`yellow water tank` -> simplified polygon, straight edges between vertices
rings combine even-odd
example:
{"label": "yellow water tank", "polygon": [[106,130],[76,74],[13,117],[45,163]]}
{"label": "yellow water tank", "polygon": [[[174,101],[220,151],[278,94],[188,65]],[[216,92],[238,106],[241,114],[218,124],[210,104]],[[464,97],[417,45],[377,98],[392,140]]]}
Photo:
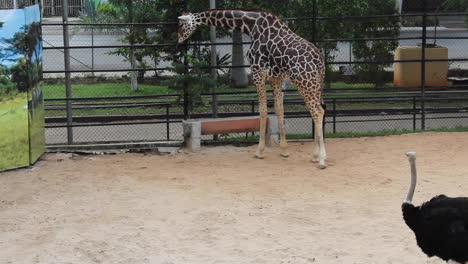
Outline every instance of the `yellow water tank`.
{"label": "yellow water tank", "polygon": [[[421,85],[421,62],[396,62],[394,65],[394,86],[417,86]],[[440,85],[444,86],[437,89],[444,89],[448,83],[448,61],[430,61],[426,62],[425,75],[426,85]],[[395,60],[420,60],[422,55],[422,48],[413,46],[401,46],[396,49],[394,56]],[[426,59],[448,59],[448,49],[444,47],[431,47],[425,49],[426,53],[425,55]]]}

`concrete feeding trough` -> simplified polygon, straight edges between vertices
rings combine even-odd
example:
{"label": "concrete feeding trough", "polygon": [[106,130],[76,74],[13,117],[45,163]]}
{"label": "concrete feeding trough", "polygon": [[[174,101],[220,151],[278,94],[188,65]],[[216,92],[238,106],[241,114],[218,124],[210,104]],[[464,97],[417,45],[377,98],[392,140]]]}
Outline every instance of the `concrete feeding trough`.
{"label": "concrete feeding trough", "polygon": [[[200,150],[201,144],[201,136],[205,135],[251,132],[256,132],[260,130],[260,119],[257,115],[252,117],[219,118],[217,119],[191,120],[183,120],[183,130],[185,146],[191,151],[196,152]],[[268,116],[267,123],[266,142],[267,146],[271,146],[277,142],[279,138],[279,134],[278,121],[276,116]]]}

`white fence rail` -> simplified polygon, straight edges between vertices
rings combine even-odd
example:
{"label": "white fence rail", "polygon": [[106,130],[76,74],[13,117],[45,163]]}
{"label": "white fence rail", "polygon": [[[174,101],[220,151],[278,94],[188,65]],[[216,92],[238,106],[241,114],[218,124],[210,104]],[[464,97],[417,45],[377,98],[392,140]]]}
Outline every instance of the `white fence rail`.
{"label": "white fence rail", "polygon": [[[62,16],[62,4],[63,0],[42,0],[42,4],[41,8],[42,12],[42,16],[50,17],[51,16]],[[20,8],[33,5],[39,2],[39,0],[0,0],[0,9],[13,9]],[[69,16],[78,16],[80,12],[84,6],[84,0],[68,0],[69,11]]]}
{"label": "white fence rail", "polygon": [[[42,8],[43,16],[61,16],[62,14],[62,0],[43,0],[43,4]],[[81,11],[84,6],[84,0],[68,0],[68,12],[69,16],[78,16],[80,11]]]}
{"label": "white fence rail", "polygon": [[0,0],[0,9],[12,9],[21,8],[25,6],[30,6],[35,4],[39,1],[35,0]]}

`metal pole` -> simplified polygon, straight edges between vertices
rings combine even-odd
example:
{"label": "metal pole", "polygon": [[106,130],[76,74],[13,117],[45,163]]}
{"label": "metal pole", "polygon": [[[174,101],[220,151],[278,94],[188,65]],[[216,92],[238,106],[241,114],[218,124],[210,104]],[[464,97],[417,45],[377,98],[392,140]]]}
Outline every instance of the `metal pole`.
{"label": "metal pole", "polygon": [[[189,99],[188,94],[188,84],[186,79],[184,82],[183,102],[184,121],[185,119],[186,121],[189,117],[189,113],[188,108],[189,107],[188,102]],[[185,47],[185,52],[183,58],[184,69],[184,73],[187,77],[188,71],[188,62],[186,56],[187,52],[188,54],[188,49],[186,44]]]}
{"label": "metal pole", "polygon": [[333,99],[333,132],[335,135],[336,131],[336,99]]}
{"label": "metal pole", "polygon": [[422,3],[423,12],[422,23],[422,38],[421,59],[421,131],[425,131],[426,127],[425,112],[425,92],[426,78],[425,74],[426,64],[426,42],[427,12],[427,0],[423,0]]}
{"label": "metal pole", "polygon": [[312,19],[312,37],[311,42],[315,44],[316,38],[316,33],[317,15],[317,0],[312,0],[312,12],[313,10]]}
{"label": "metal pole", "polygon": [[73,122],[72,109],[72,89],[71,84],[70,61],[70,56],[69,43],[68,20],[68,0],[62,0],[62,11],[63,31],[64,53],[65,80],[66,92],[66,96],[67,102],[66,100],[67,120],[67,134],[68,144],[73,144],[73,130],[72,126]]}
{"label": "metal pole", "polygon": [[91,55],[92,71],[92,76],[94,77],[95,75],[94,68],[95,70],[94,65],[94,26],[91,30],[91,45],[92,47],[91,51],[92,51]]}
{"label": "metal pole", "polygon": [[17,1],[18,0],[14,0],[13,3],[13,8],[16,9],[18,8]]}
{"label": "metal pole", "polygon": [[168,142],[170,139],[170,124],[169,109],[169,105],[166,105],[166,130],[167,134],[166,134]]}
{"label": "metal pole", "polygon": [[[216,45],[212,45],[211,46],[211,59],[210,63],[211,69],[211,78],[215,81],[213,85],[212,86],[212,110],[213,118],[217,118],[218,116],[217,110],[218,106],[217,89],[217,68],[213,68],[217,66],[217,52]],[[216,30],[215,26],[210,26],[210,41],[211,45],[216,43]],[[216,8],[216,0],[210,0],[210,9],[212,9]],[[217,140],[218,135],[213,135],[213,140]]]}
{"label": "metal pole", "polygon": [[414,96],[413,99],[413,131],[416,131],[416,110],[417,112],[416,103],[416,96]]}
{"label": "metal pole", "polygon": [[[188,95],[188,85],[187,80],[184,81],[183,104],[183,108],[184,120],[186,120],[189,118],[189,114],[188,107],[189,107],[188,102],[189,98]],[[188,73],[188,63],[187,59],[188,49],[188,45],[184,44],[184,51],[182,59],[183,59],[184,69],[184,73],[186,77]],[[183,1],[185,8],[187,8],[187,0],[185,0]]]}
{"label": "metal pole", "polygon": [[[312,34],[311,41],[314,45],[316,41],[316,33],[317,15],[317,0],[312,0]],[[315,120],[311,119],[312,123],[312,137],[314,141],[316,140],[315,135],[315,128],[314,121]],[[322,124],[323,126],[323,123]]]}

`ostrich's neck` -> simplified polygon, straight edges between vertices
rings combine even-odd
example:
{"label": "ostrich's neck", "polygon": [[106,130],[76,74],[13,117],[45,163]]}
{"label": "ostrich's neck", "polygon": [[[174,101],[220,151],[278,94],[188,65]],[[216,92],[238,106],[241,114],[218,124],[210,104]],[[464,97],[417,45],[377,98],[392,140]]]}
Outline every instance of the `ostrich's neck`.
{"label": "ostrich's neck", "polygon": [[410,159],[411,175],[411,182],[409,190],[406,198],[404,202],[405,203],[407,203],[412,204],[412,200],[414,195],[416,185],[417,177],[416,166],[415,161],[414,159]]}

